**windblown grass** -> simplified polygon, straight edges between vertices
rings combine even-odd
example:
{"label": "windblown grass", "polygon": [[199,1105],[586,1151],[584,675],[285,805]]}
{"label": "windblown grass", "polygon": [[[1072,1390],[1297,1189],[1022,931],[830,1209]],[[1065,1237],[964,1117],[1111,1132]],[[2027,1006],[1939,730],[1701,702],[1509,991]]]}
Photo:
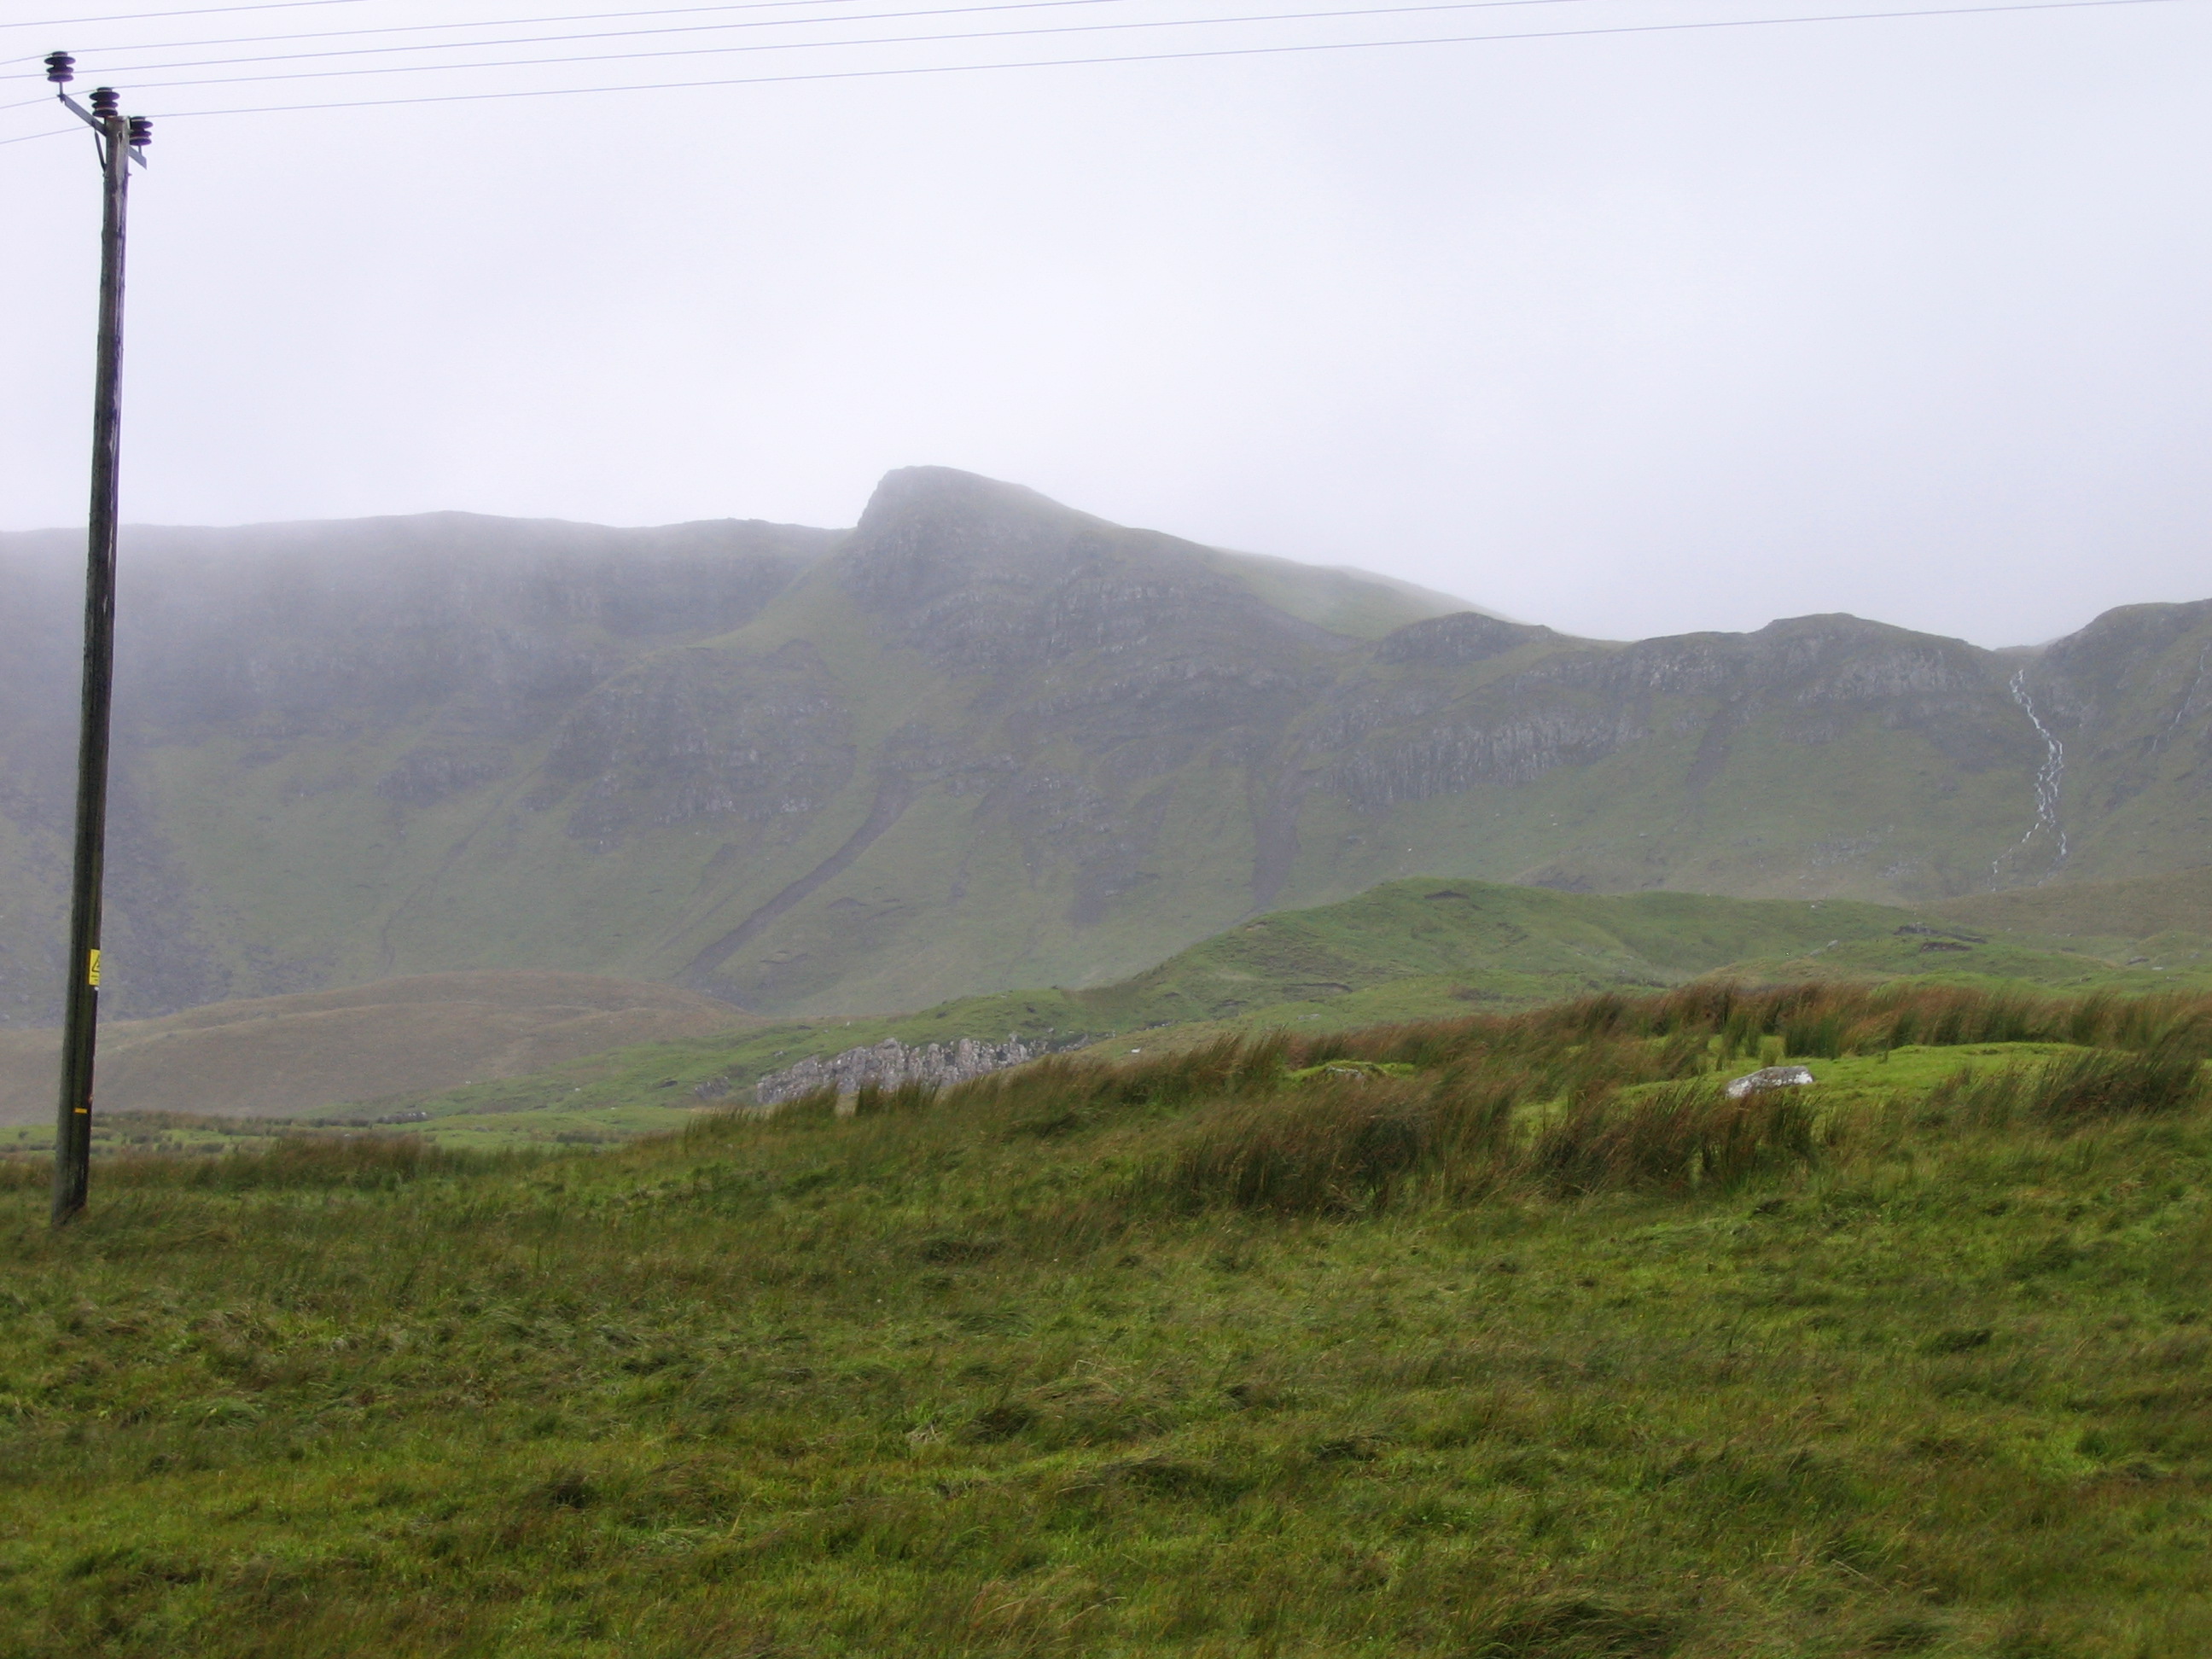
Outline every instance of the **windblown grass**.
{"label": "windblown grass", "polygon": [[2115,1117],[2163,1115],[2188,1110],[2203,1104],[2208,1091],[2202,1062],[2178,1044],[2161,1044],[2146,1051],[2085,1050],[2031,1066],[2015,1066],[1979,1075],[1962,1071],[1933,1091],[1928,1105],[1934,1114],[1954,1110],[1960,1121],[1987,1127],[2002,1127],[2020,1120],[2063,1129]]}
{"label": "windblown grass", "polygon": [[1681,1194],[1695,1190],[1733,1191],[1751,1179],[1811,1164],[1819,1148],[1814,1113],[1796,1089],[1769,1090],[1732,1101],[1711,1084],[1677,1083],[1650,1091],[1628,1102],[1607,1094],[1585,1095],[1540,1131],[1526,1161],[1540,1177],[1563,1194],[1586,1194],[1623,1186]]}
{"label": "windblown grass", "polygon": [[[276,1141],[267,1153],[103,1163],[85,1223],[52,1236],[33,1170],[1,1195],[0,1652],[46,1656],[962,1656],[1419,1654],[1565,1659],[1936,1654],[2179,1659],[2212,1650],[2212,1127],[2190,1054],[2192,1010],[1833,1002],[1820,997],[1652,999],[1103,1065],[1063,1059],[936,1096],[702,1121],[679,1139],[532,1162],[441,1158],[391,1143]],[[1860,1032],[1867,1047],[1811,1062],[1823,1083],[1728,1103],[1717,1085],[1737,1066]],[[2009,1079],[2004,1113],[1960,1103],[1990,1079]]]}
{"label": "windblown grass", "polygon": [[[529,1149],[483,1152],[444,1148],[415,1136],[326,1135],[274,1137],[212,1156],[179,1157],[131,1152],[97,1161],[100,1189],[237,1192],[262,1188],[387,1190],[429,1176],[491,1176],[528,1170],[548,1155]],[[51,1165],[45,1161],[0,1160],[0,1187],[46,1189]]]}
{"label": "windblown grass", "polygon": [[1152,1185],[1164,1195],[1196,1205],[1215,1202],[1285,1214],[1355,1214],[1381,1205],[1406,1177],[1436,1161],[1439,1138],[1431,1091],[1406,1085],[1331,1081],[1300,1091],[1288,1100],[1233,1100],[1207,1113],[1154,1173]]}
{"label": "windblown grass", "polygon": [[1017,1114],[1030,1133],[1059,1133],[1133,1109],[1176,1110],[1211,1102],[1139,1190],[1183,1205],[1219,1204],[1287,1214],[1357,1214],[1383,1206],[1420,1179],[1462,1198],[1536,1184],[1556,1192],[1729,1190],[1754,1177],[1812,1164],[1824,1139],[1812,1105],[1795,1091],[1766,1091],[1732,1103],[1719,1091],[1717,1074],[1731,1064],[1945,1047],[2045,1042],[2106,1045],[2029,1068],[1950,1085],[1976,1121],[2001,1124],[2015,1109],[2046,1124],[2121,1113],[2179,1110],[2198,1098],[2203,1056],[2212,1053],[2212,998],[2039,998],[1968,988],[1819,984],[1756,990],[1717,983],[1637,1000],[1609,994],[1515,1015],[1472,1018],[1304,1039],[1224,1037],[1191,1050],[1124,1064],[1060,1057],[963,1087],[949,1097],[958,1108]]}
{"label": "windblown grass", "polygon": [[1914,1045],[1942,1047],[1999,1042],[2051,1042],[2122,1049],[2159,1049],[2201,1060],[2212,1056],[2212,998],[2197,993],[2127,998],[2106,994],[2075,998],[1904,981],[1882,987],[1828,982],[1753,988],[1723,982],[1700,982],[1659,995],[1634,998],[1609,994],[1512,1015],[1376,1028],[1324,1041],[1345,1056],[1433,1064],[1475,1054],[1547,1053],[1566,1042],[1695,1037],[1711,1042],[1726,1056],[1756,1054],[1763,1041],[1772,1040],[1778,1055],[1818,1057],[1874,1053]]}

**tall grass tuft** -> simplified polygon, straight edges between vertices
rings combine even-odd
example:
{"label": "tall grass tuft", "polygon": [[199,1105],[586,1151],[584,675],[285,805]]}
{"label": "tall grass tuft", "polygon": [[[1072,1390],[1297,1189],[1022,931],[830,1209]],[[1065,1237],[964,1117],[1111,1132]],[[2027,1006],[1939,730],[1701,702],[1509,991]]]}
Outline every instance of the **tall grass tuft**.
{"label": "tall grass tuft", "polygon": [[937,1085],[920,1080],[908,1080],[887,1089],[873,1082],[863,1084],[854,1099],[854,1115],[866,1116],[890,1114],[909,1114],[922,1111],[934,1104],[940,1091]]}
{"label": "tall grass tuft", "polygon": [[1233,1103],[1200,1117],[1182,1146],[1154,1176],[1154,1188],[1172,1202],[1192,1207],[1217,1204],[1285,1214],[1350,1214],[1371,1210],[1387,1202],[1395,1187],[1433,1157],[1437,1146],[1433,1115],[1425,1091],[1390,1081],[1343,1080],[1311,1085],[1288,1099]]}
{"label": "tall grass tuft", "polygon": [[2175,1046],[2161,1046],[2144,1051],[2094,1048],[2056,1057],[2039,1065],[2011,1067],[1976,1076],[1964,1070],[1939,1085],[1929,1098],[1929,1110],[1979,1127],[2002,1128],[2020,1121],[2039,1123],[2062,1131],[2115,1118],[2170,1115],[2188,1109],[2203,1102],[2209,1089],[2201,1061]]}
{"label": "tall grass tuft", "polygon": [[2029,1109],[2033,1116],[2058,1126],[2104,1118],[2166,1115],[2187,1109],[2202,1101],[2206,1091],[2203,1065],[2194,1055],[2165,1046],[2136,1052],[2094,1049],[2052,1060],[2041,1068]]}
{"label": "tall grass tuft", "polygon": [[1796,1090],[1767,1091],[1732,1102],[1712,1080],[1676,1082],[1626,1095],[1608,1081],[1572,1095],[1561,1112],[1531,1127],[1516,1121],[1522,1103],[1542,1097],[1538,1074],[1486,1073],[1472,1067],[1455,1071],[1425,1089],[1410,1079],[1318,1081],[1285,1097],[1227,1103],[1200,1116],[1175,1153],[1153,1169],[1149,1188],[1177,1208],[1220,1206],[1286,1214],[1358,1214],[1382,1209],[1417,1178],[1443,1196],[1466,1200],[1522,1182],[1566,1196],[1627,1188],[1677,1193],[1729,1190],[1755,1178],[1812,1164],[1822,1147],[1813,1110]]}
{"label": "tall grass tuft", "polygon": [[1558,1117],[1539,1128],[1527,1157],[1534,1176],[1553,1190],[1571,1194],[1629,1187],[1679,1192],[1735,1188],[1751,1177],[1811,1164],[1819,1150],[1814,1115],[1796,1089],[1766,1090],[1732,1101],[1717,1085],[1692,1081],[1672,1084],[1627,1098],[1607,1090],[1575,1097]]}
{"label": "tall grass tuft", "polygon": [[945,1104],[1016,1114],[1039,1109],[1055,1115],[1146,1107],[1174,1109],[1209,1100],[1265,1098],[1286,1086],[1286,1057],[1291,1048],[1288,1039],[1279,1033],[1249,1038],[1229,1036],[1185,1051],[1121,1063],[1070,1056],[1053,1056],[949,1089],[941,1097]]}
{"label": "tall grass tuft", "polygon": [[[1328,1057],[1406,1062],[1425,1067],[1475,1057],[1537,1056],[1571,1048],[1592,1052],[1652,1039],[1715,1041],[1723,1055],[1753,1057],[1771,1043],[1786,1056],[1825,1057],[1881,1052],[1901,1047],[2041,1042],[2212,1057],[2212,996],[2187,992],[2128,999],[2101,994],[2079,999],[1955,985],[1811,983],[1754,988],[1722,981],[1701,981],[1657,995],[1631,999],[1612,993],[1522,1012],[1379,1027],[1330,1036]],[[1291,1064],[1312,1064],[1322,1054],[1309,1059],[1294,1048]]]}
{"label": "tall grass tuft", "polygon": [[1960,1077],[1938,1089],[1931,1109],[1991,1124],[2021,1115],[2050,1125],[2178,1110],[2203,1097],[2198,1062],[2212,1050],[2212,997],[2062,998],[1960,987],[1809,983],[1758,988],[1709,981],[1651,996],[1602,995],[1535,1010],[1298,1037],[1223,1038],[1190,1050],[1117,1062],[1060,1056],[945,1092],[939,1102],[1000,1118],[1010,1135],[1047,1138],[1075,1133],[1132,1109],[1195,1114],[1178,1145],[1150,1164],[1138,1186],[1175,1207],[1220,1206],[1288,1214],[1363,1213],[1389,1204],[1413,1182],[1461,1200],[1517,1184],[1564,1195],[1632,1188],[1667,1192],[1719,1191],[1816,1162],[1827,1143],[1810,1099],[1791,1089],[1727,1100],[1715,1071],[1784,1060],[1885,1052],[1901,1046],[2098,1040],[2098,1050],[2014,1073]]}

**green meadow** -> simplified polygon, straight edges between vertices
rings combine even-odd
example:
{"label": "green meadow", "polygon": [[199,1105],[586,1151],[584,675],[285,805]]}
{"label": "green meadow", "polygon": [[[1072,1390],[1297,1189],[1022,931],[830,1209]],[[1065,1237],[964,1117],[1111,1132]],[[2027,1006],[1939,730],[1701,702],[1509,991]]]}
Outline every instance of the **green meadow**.
{"label": "green meadow", "polygon": [[[1755,993],[1711,986],[1316,1036],[1235,1037],[1164,1055],[1057,1058],[945,1093],[865,1094],[850,1116],[820,1098],[771,1117],[695,1114],[683,1133],[599,1150],[474,1152],[408,1139],[279,1139],[216,1156],[106,1156],[82,1223],[50,1233],[39,1164],[0,1164],[9,1276],[0,1299],[0,1651],[33,1655],[1433,1655],[1531,1656],[1940,1654],[2144,1659],[2212,1649],[2212,1004],[2201,996],[2071,998],[1942,987],[1809,983]],[[1785,1059],[1819,1080],[1729,1100],[1723,1079]]]}

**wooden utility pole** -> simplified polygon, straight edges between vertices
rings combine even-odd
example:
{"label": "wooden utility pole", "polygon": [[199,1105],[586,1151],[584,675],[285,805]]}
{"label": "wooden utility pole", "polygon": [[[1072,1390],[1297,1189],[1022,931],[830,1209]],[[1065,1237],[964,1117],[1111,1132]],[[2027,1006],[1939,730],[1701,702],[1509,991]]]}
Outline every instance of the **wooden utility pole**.
{"label": "wooden utility pole", "polygon": [[[122,334],[127,192],[131,164],[145,165],[142,149],[150,137],[150,121],[120,116],[114,90],[96,88],[89,112],[61,89],[60,100],[94,129],[103,176],[102,246],[76,800],[61,1080],[53,1168],[52,1224],[62,1227],[83,1212],[87,1201],[100,963],[100,945],[112,679],[114,595],[118,522]],[[57,52],[46,59],[48,80],[64,89],[73,76],[70,57]]]}

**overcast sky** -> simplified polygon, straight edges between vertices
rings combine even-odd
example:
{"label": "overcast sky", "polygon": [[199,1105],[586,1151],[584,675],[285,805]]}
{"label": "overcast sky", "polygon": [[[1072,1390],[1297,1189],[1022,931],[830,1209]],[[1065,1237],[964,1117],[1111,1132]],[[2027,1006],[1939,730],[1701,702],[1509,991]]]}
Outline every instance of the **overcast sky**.
{"label": "overcast sky", "polygon": [[[1574,632],[1629,638],[1838,609],[1996,645],[2050,638],[2119,603],[2212,597],[2211,13],[2203,0],[2017,13],[182,118],[196,108],[1834,12],[1855,0],[1569,0],[1341,19],[193,87],[157,82],[439,61],[404,55],[179,70],[139,65],[422,40],[410,35],[148,52],[146,43],[647,9],[647,0],[325,0],[325,3],[143,21],[0,27],[0,58],[76,51],[81,93],[109,78],[161,125],[133,195],[124,505],[132,522],[222,523],[455,509],[636,525],[728,516],[848,525],[884,470],[935,462],[1022,482],[1085,510],[1216,544],[1382,571]],[[2,145],[0,527],[82,522],[99,195],[88,135]],[[494,58],[1331,9],[1328,0],[1085,0],[1011,11],[477,52]],[[635,27],[926,10],[933,0],[826,0],[635,21]],[[40,1],[50,18],[181,9],[153,0]],[[0,112],[0,139],[62,126],[50,104]],[[13,62],[0,104],[40,98],[37,64]]]}

